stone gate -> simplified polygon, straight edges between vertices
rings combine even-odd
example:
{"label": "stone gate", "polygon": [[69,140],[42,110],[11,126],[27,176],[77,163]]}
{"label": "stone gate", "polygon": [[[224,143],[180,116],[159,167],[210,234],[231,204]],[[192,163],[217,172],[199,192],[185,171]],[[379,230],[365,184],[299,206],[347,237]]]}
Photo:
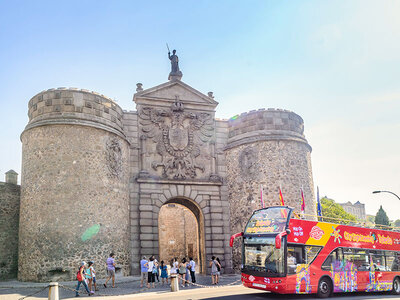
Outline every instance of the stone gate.
{"label": "stone gate", "polygon": [[[222,272],[232,272],[240,267],[240,246],[236,241],[233,251],[229,246],[229,236],[243,229],[252,212],[261,207],[259,196],[262,186],[266,205],[278,205],[278,188],[282,187],[285,203],[300,210],[300,188],[304,191],[307,214],[315,214],[315,207],[311,160],[311,148],[305,138],[303,119],[295,113],[280,109],[263,109],[235,116],[229,120],[215,119],[216,102],[212,92],[204,94],[181,81],[182,73],[177,66],[177,56],[170,57],[174,67],[166,83],[145,90],[140,82],[132,99],[136,105],[136,111],[123,111],[113,100],[97,93],[73,88],[50,89],[39,93],[30,99],[28,106],[29,122],[21,136],[22,146],[22,168],[19,237],[18,276],[20,280],[31,281],[65,280],[74,278],[76,266],[83,260],[104,261],[109,253],[115,252],[120,274],[140,274],[139,262],[142,256],[154,255],[167,263],[175,252],[179,259],[192,255],[196,258],[199,272],[209,273],[208,262],[212,255],[218,256],[223,267]],[[101,267],[97,272],[101,278],[106,273]]]}

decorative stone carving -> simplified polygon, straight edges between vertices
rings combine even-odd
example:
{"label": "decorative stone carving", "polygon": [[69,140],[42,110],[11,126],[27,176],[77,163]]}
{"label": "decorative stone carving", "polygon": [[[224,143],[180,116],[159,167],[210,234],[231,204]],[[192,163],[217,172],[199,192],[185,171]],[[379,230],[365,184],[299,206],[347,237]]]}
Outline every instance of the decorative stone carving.
{"label": "decorative stone carving", "polygon": [[106,148],[106,155],[107,165],[110,173],[110,177],[120,178],[122,174],[122,151],[120,143],[118,139],[116,138],[111,138],[107,141]]}
{"label": "decorative stone carving", "polygon": [[142,126],[142,131],[147,138],[151,139],[157,144],[156,147],[157,152],[162,158],[161,162],[153,161],[151,166],[156,170],[161,167],[163,177],[173,179],[184,179],[196,177],[196,169],[200,170],[204,172],[205,168],[204,164],[195,160],[201,155],[201,147],[210,140],[214,133],[213,119],[211,113],[199,112],[185,112],[183,103],[178,98],[172,105],[170,109],[163,109],[148,107],[143,107],[139,113],[140,123]]}
{"label": "decorative stone carving", "polygon": [[249,147],[247,147],[241,151],[239,158],[239,166],[243,177],[249,179],[253,179],[256,177],[258,169],[257,166],[257,155],[253,148]]}

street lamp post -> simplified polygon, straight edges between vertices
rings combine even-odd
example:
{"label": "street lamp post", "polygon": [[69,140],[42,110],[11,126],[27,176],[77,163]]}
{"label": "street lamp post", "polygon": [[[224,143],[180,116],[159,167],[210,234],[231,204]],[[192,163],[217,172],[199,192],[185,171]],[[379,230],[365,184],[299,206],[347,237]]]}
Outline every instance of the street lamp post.
{"label": "street lamp post", "polygon": [[379,193],[389,193],[395,196],[395,198],[396,196],[399,201],[400,199],[400,197],[396,194],[390,191],[375,191],[371,192],[374,194]]}

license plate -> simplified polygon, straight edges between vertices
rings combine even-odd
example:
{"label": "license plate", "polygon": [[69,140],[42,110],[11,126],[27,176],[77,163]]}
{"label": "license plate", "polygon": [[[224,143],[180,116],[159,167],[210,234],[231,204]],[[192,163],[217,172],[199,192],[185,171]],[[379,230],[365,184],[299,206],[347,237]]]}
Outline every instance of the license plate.
{"label": "license plate", "polygon": [[253,286],[262,288],[266,288],[266,285],[255,283],[253,283]]}

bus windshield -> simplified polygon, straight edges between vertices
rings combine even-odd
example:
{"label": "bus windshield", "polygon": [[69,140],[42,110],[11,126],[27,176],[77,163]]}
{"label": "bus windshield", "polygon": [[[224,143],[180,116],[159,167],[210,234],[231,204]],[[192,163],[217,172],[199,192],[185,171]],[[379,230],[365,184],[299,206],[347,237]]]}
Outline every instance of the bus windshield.
{"label": "bus windshield", "polygon": [[283,207],[273,207],[271,208],[263,209],[255,212],[250,219],[245,229],[245,234],[258,234],[279,233],[285,230],[290,209]]}
{"label": "bus windshield", "polygon": [[244,237],[244,260],[243,269],[250,270],[264,273],[266,277],[267,276],[276,276],[283,275],[284,271],[284,246],[279,249],[275,249],[275,237]]}

